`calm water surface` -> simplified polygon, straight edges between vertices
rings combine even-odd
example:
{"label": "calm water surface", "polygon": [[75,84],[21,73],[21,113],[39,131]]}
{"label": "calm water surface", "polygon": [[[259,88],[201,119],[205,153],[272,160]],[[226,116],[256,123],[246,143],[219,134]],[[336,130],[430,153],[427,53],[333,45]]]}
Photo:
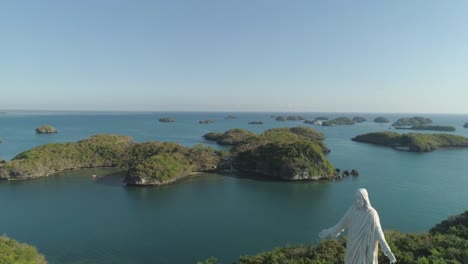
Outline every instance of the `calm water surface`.
{"label": "calm water surface", "polygon": [[[377,116],[385,116],[393,122],[402,117],[415,115],[389,114],[359,114],[371,121],[349,126],[321,127],[306,125],[325,133],[325,142],[332,152],[327,156],[336,167],[344,169],[357,168],[362,176],[335,182],[286,182],[264,181],[232,175],[200,174],[168,186],[152,188],[130,188],[122,186],[121,182],[124,172],[117,170],[91,169],[65,172],[58,175],[29,181],[11,182],[0,182],[0,232],[20,241],[36,245],[50,263],[194,263],[215,255],[222,263],[231,263],[243,254],[254,254],[278,246],[317,243],[319,231],[336,223],[350,205],[356,188],[363,187],[368,189],[373,206],[378,210],[383,228],[399,230],[403,232],[422,232],[449,216],[468,210],[468,149],[447,149],[422,154],[397,151],[387,148],[354,142],[349,139],[361,133],[389,130],[389,124],[378,124],[371,122]],[[9,160],[20,152],[45,143],[77,141],[98,133],[109,133],[130,135],[138,142],[159,140],[176,142],[189,146],[202,143],[218,148],[215,144],[205,141],[201,136],[209,131],[221,132],[238,127],[258,133],[270,128],[303,125],[300,121],[279,122],[269,117],[271,113],[233,113],[240,118],[228,120],[223,118],[231,113],[138,113],[14,112],[0,115],[0,157]],[[468,116],[456,115],[423,115],[432,118],[435,124],[456,126],[455,134],[468,136],[468,130],[462,127]],[[60,131],[57,135],[35,135],[34,128],[44,124],[51,124]],[[301,113],[309,119],[322,115],[332,118],[343,115],[356,116],[351,114]],[[175,118],[175,123],[158,123],[157,118],[169,116]],[[197,120],[214,119],[214,124],[200,125]],[[265,125],[247,125],[248,121],[263,121]],[[90,178],[92,174],[100,175],[99,179]]]}

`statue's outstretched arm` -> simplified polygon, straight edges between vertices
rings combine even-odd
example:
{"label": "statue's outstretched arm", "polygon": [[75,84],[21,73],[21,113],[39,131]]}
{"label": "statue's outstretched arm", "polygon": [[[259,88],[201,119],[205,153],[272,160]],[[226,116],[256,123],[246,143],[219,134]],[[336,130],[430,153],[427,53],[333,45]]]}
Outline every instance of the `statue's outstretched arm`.
{"label": "statue's outstretched arm", "polygon": [[322,240],[323,239],[329,236],[333,237],[337,237],[338,236],[347,228],[349,215],[349,209],[346,213],[338,223],[334,226],[330,228],[322,230],[319,234],[319,236]]}

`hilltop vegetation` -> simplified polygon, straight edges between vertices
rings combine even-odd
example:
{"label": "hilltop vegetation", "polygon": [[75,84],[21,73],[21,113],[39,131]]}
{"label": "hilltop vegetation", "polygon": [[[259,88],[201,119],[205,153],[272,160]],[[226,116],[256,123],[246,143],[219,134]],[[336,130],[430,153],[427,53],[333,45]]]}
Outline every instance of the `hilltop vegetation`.
{"label": "hilltop vegetation", "polygon": [[216,141],[218,144],[223,145],[233,145],[240,142],[245,139],[251,137],[255,136],[255,134],[247,130],[238,128],[236,129],[231,129],[223,133],[210,132],[202,136],[207,140]]}
{"label": "hilltop vegetation", "polygon": [[[404,234],[397,231],[391,231],[385,232],[386,239],[398,263],[411,264],[430,264],[434,263],[445,264],[465,264],[468,256],[468,210],[460,215],[451,217],[432,228],[429,232],[414,234]],[[343,264],[346,245],[346,238],[335,240],[327,240],[323,241],[317,246],[311,245],[289,246],[281,248],[276,248],[271,251],[261,253],[251,256],[240,256],[238,264],[269,264],[273,263],[290,264]],[[388,263],[388,259],[379,249],[378,263]],[[198,262],[198,264],[218,264],[217,258],[212,257],[203,262]]]}
{"label": "hilltop vegetation", "polygon": [[432,120],[428,118],[421,117],[415,116],[417,117],[407,118],[401,118],[392,124],[392,126],[410,126],[427,125],[432,123]]}
{"label": "hilltop vegetation", "polygon": [[286,180],[304,180],[328,178],[334,175],[335,171],[332,165],[325,157],[325,153],[330,151],[321,141],[324,135],[314,130],[306,127],[296,127],[294,128],[278,128],[268,130],[258,136],[249,138],[233,146],[231,150],[234,162],[233,163],[234,167],[239,170],[258,173],[270,177]]}
{"label": "hilltop vegetation", "polygon": [[387,118],[383,117],[378,117],[374,119],[374,122],[379,123],[388,123],[390,122]]}
{"label": "hilltop vegetation", "polygon": [[446,134],[425,134],[417,133],[399,134],[395,132],[376,132],[362,135],[359,135],[352,139],[353,141],[362,142],[386,146],[413,152],[427,152],[432,151],[438,148],[447,147],[468,147],[468,138],[456,135]]}
{"label": "hilltop vegetation", "polygon": [[35,247],[28,245],[24,243],[20,243],[13,239],[7,237],[4,235],[0,237],[0,263],[9,264],[48,264],[44,256],[45,255],[40,254]]}
{"label": "hilltop vegetation", "polygon": [[19,154],[0,168],[0,178],[14,180],[42,177],[65,170],[98,167],[113,167],[128,168],[129,172],[125,181],[129,184],[155,185],[167,183],[197,171],[208,171],[216,167],[222,157],[221,153],[215,151],[211,148],[200,145],[190,148],[174,143],[160,142],[135,143],[129,136],[102,134],[74,143],[56,143],[43,145]]}

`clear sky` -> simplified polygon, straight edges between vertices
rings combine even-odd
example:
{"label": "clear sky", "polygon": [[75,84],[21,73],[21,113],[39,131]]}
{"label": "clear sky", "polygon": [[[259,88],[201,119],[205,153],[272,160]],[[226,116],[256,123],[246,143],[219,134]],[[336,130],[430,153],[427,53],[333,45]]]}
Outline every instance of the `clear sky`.
{"label": "clear sky", "polygon": [[468,113],[468,1],[394,0],[344,1],[322,0],[184,0],[149,1],[141,0],[2,0],[0,4],[0,109],[79,110],[218,111],[262,111],[361,112],[459,113]]}

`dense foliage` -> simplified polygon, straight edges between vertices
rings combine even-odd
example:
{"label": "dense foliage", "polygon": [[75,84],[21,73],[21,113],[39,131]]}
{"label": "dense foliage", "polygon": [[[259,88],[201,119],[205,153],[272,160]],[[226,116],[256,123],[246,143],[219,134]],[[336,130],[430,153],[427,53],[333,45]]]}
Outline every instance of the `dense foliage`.
{"label": "dense foliage", "polygon": [[222,145],[233,145],[240,142],[245,139],[251,137],[255,136],[255,134],[251,132],[244,129],[243,129],[235,128],[237,129],[232,129],[227,131],[224,133],[219,133],[211,132],[204,135],[203,136],[206,140],[210,140],[215,141],[219,144]]}
{"label": "dense foliage", "polygon": [[[385,237],[397,260],[397,263],[406,264],[465,264],[468,259],[468,211],[465,211],[463,214],[447,219],[430,230],[429,232],[417,234],[405,234],[395,231],[385,232]],[[346,245],[346,238],[337,240],[326,240],[315,246],[311,245],[289,246],[281,248],[276,248],[271,251],[265,252],[252,256],[242,256],[239,260],[238,264],[343,264],[344,256]],[[379,249],[379,263],[388,263],[388,259]],[[205,263],[199,261],[199,264],[218,264],[217,260],[211,256]]]}
{"label": "dense foliage", "polygon": [[430,134],[410,133],[401,135],[395,132],[377,132],[359,135],[352,139],[354,141],[362,142],[387,146],[414,152],[428,152],[443,147],[468,147],[468,138],[462,136],[447,134]]}
{"label": "dense foliage", "polygon": [[5,264],[46,264],[47,262],[44,255],[40,254],[35,247],[22,243],[20,243],[3,235],[4,236],[0,236],[0,263]]}
{"label": "dense foliage", "polygon": [[41,177],[65,170],[93,167],[114,167],[129,168],[129,173],[126,180],[129,184],[157,184],[166,183],[193,172],[214,170],[218,165],[223,155],[209,147],[198,145],[191,148],[182,146],[176,143],[158,142],[134,143],[129,136],[101,134],[75,143],[56,143],[43,145],[21,153],[5,164],[0,169],[0,177],[7,179],[19,179]]}
{"label": "dense foliage", "polygon": [[268,130],[258,136],[249,138],[233,146],[231,150],[234,160],[233,166],[242,171],[254,172],[276,178],[290,180],[327,178],[334,174],[334,169],[330,162],[325,157],[324,153],[329,151],[327,147],[320,141],[324,138],[322,134],[310,128],[304,127],[296,127],[292,128],[277,128]]}
{"label": "dense foliage", "polygon": [[20,179],[21,178],[32,178],[50,175],[50,174],[65,170],[93,167],[123,167],[127,165],[128,161],[128,150],[133,140],[127,136],[99,134],[75,143],[55,143],[39,146],[21,153],[5,164],[0,170],[0,178]]}
{"label": "dense foliage", "polygon": [[383,117],[378,117],[374,119],[374,122],[379,123],[388,123],[390,122],[387,118]]}
{"label": "dense foliage", "polygon": [[425,125],[433,123],[431,119],[417,116],[416,117],[408,118],[401,118],[392,124],[392,126],[410,126]]}

